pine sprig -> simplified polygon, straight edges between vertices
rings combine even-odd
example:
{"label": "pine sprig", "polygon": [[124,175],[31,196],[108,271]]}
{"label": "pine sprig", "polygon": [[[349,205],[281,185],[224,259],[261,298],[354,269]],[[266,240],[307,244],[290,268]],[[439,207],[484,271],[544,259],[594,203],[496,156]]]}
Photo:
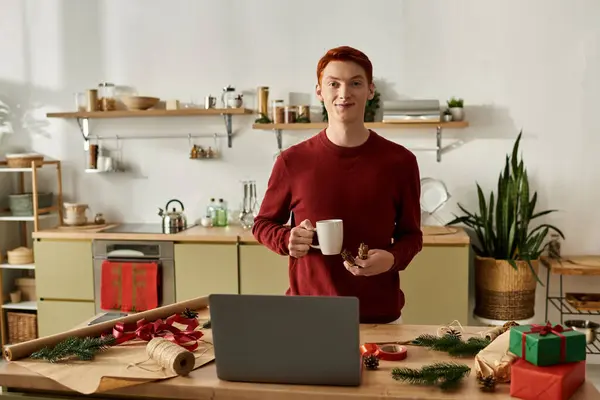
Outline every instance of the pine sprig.
{"label": "pine sprig", "polygon": [[42,359],[54,363],[73,358],[85,361],[91,361],[97,352],[106,350],[114,343],[115,339],[111,334],[104,337],[86,337],[82,338],[76,337],[70,337],[52,347],[45,347],[31,354],[31,359]]}
{"label": "pine sprig", "polygon": [[449,362],[440,362],[425,366],[420,369],[402,368],[393,368],[392,373],[393,379],[407,382],[411,384],[424,385],[434,385],[443,390],[447,390],[452,389],[459,385],[463,378],[467,377],[470,373],[471,369],[466,365]]}
{"label": "pine sprig", "polygon": [[410,343],[417,346],[427,347],[437,351],[443,351],[454,357],[470,357],[474,356],[490,344],[490,340],[485,338],[479,338],[473,337],[465,341],[459,336],[452,333],[447,333],[440,337],[429,334],[424,334],[419,336]]}

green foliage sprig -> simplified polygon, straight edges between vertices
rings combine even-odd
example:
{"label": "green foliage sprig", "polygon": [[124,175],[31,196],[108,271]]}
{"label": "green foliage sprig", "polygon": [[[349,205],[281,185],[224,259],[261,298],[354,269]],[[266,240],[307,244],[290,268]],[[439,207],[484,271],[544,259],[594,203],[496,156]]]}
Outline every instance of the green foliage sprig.
{"label": "green foliage sprig", "polygon": [[115,342],[115,338],[111,334],[104,337],[86,337],[82,338],[76,337],[70,337],[52,347],[45,347],[31,354],[31,359],[42,359],[54,363],[67,360],[73,358],[85,361],[89,361],[93,359],[96,353],[107,349]]}
{"label": "green foliage sprig", "polygon": [[447,390],[456,388],[464,378],[470,374],[471,369],[466,365],[449,362],[440,362],[424,366],[420,369],[404,368],[392,368],[392,375],[393,379],[407,382],[411,384],[426,385],[430,386],[434,385],[443,390]]}

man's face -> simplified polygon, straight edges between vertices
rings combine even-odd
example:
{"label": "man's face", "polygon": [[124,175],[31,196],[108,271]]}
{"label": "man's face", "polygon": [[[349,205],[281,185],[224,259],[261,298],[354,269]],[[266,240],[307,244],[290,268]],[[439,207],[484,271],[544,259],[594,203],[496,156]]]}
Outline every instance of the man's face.
{"label": "man's face", "polygon": [[324,104],[327,111],[329,120],[336,120],[346,123],[360,121],[364,121],[364,111],[367,100],[372,99],[374,95],[374,83],[369,84],[367,80],[366,75],[362,67],[354,62],[332,61],[324,69],[322,75],[321,83],[317,84],[316,91],[317,96]]}

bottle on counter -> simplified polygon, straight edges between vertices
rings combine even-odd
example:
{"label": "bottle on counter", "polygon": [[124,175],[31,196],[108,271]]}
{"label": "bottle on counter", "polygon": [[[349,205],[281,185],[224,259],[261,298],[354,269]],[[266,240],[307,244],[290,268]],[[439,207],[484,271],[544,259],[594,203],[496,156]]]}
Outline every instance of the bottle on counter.
{"label": "bottle on counter", "polygon": [[209,205],[207,207],[206,213],[206,217],[208,217],[212,219],[214,222],[216,219],[216,209],[217,205],[215,201],[215,198],[211,198],[210,201]]}
{"label": "bottle on counter", "polygon": [[217,205],[216,206],[216,225],[222,227],[223,227],[228,225],[228,220],[227,205],[225,201],[221,198],[220,198]]}

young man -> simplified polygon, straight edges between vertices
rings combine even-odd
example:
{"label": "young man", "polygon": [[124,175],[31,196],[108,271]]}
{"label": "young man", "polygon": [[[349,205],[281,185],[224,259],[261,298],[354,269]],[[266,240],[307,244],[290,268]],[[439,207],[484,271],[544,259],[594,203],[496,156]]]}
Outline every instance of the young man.
{"label": "young man", "polygon": [[[359,298],[361,323],[390,323],[399,319],[405,300],[400,287],[399,274],[422,248],[422,234],[420,226],[420,177],[416,157],[405,148],[386,139],[364,126],[365,103],[374,96],[371,62],[364,53],[349,47],[340,47],[328,51],[318,63],[316,93],[328,112],[328,127],[315,136],[282,152],[275,163],[261,207],[252,231],[258,241],[276,253],[289,256],[290,295],[354,296]],[[334,218],[343,220],[343,247],[356,256],[360,243],[366,244],[370,249],[366,260],[355,260],[359,267],[344,262],[340,255],[327,256],[309,246],[313,241],[316,221]],[[284,225],[292,212],[292,227]]]}

